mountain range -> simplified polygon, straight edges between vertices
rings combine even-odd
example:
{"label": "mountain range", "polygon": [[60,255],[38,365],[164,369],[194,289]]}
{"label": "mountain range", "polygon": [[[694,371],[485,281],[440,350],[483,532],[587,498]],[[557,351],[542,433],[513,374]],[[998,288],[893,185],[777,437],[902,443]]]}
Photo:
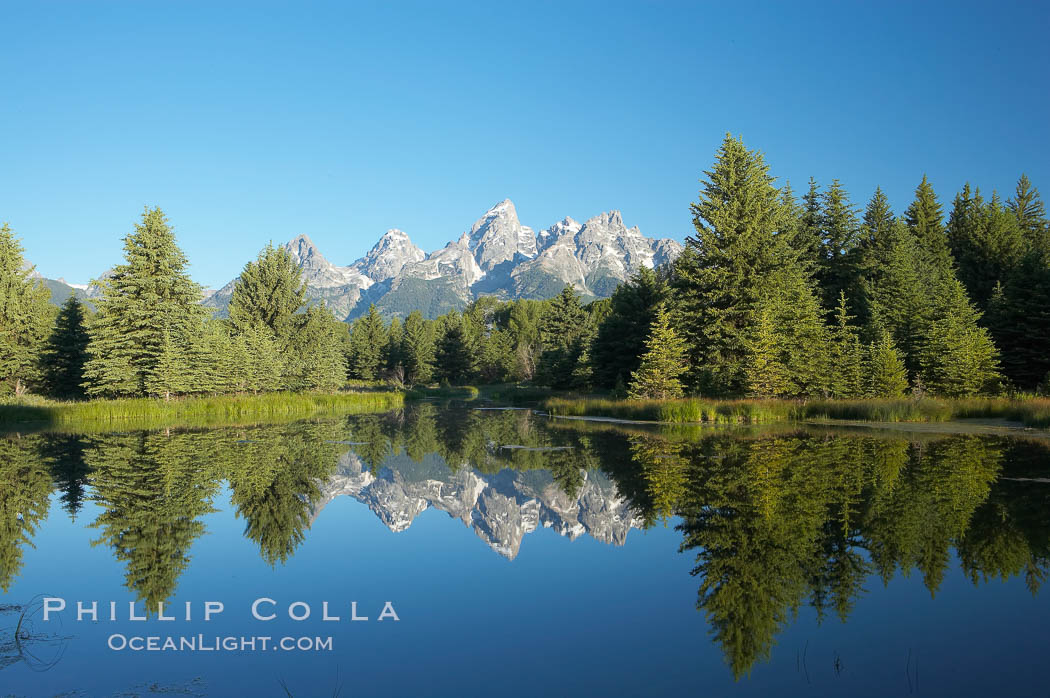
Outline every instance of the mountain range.
{"label": "mountain range", "polygon": [[321,515],[322,510],[338,497],[345,496],[366,504],[392,532],[404,531],[424,511],[433,508],[461,521],[497,553],[509,559],[516,557],[525,536],[541,527],[548,528],[572,540],[586,533],[598,541],[614,545],[623,545],[630,529],[642,527],[642,519],[635,514],[612,480],[599,470],[583,471],[584,482],[576,496],[567,495],[546,470],[524,471],[505,469],[493,474],[483,474],[469,467],[452,470],[437,454],[429,454],[419,464],[404,456],[392,457],[375,473],[351,451],[341,458],[336,470],[320,487],[320,497],[311,508],[311,523]]}
{"label": "mountain range", "polygon": [[[284,244],[302,271],[309,300],[326,304],[341,320],[353,320],[374,303],[383,315],[403,317],[419,308],[428,319],[462,307],[481,295],[493,295],[506,299],[546,299],[558,294],[566,284],[572,284],[585,299],[608,297],[616,286],[643,267],[653,268],[675,260],[683,246],[670,238],[646,238],[637,227],[628,228],[617,210],[592,217],[582,223],[568,217],[538,232],[520,223],[514,203],[507,199],[493,206],[456,240],[429,254],[414,244],[405,232],[394,228],[385,232],[365,256],[344,267],[330,262],[305,233]],[[47,280],[57,304],[72,294],[89,299],[98,293],[98,289],[68,284],[61,280]],[[237,278],[218,290],[206,293],[204,304],[225,315]]]}

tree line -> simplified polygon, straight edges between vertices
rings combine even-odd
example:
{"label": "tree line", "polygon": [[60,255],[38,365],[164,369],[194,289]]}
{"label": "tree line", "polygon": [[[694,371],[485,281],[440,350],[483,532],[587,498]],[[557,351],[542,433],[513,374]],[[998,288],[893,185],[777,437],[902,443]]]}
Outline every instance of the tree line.
{"label": "tree line", "polygon": [[899,397],[908,392],[957,396],[1050,390],[1050,226],[1041,196],[1023,174],[1007,201],[966,185],[947,212],[924,176],[904,214],[896,216],[879,188],[861,212],[837,179],[822,189],[813,179],[799,198],[788,184],[778,188],[762,155],[727,134],[691,208],[695,230],[678,259],[667,267],[641,270],[604,299],[585,302],[570,284],[552,299],[505,301],[486,296],[430,321],[418,310],[388,323],[374,306],[349,326],[306,299],[304,283],[288,252],[270,245],[240,275],[226,319],[208,317],[164,214],[149,208],[125,243],[125,261],[103,285],[94,316],[72,298],[55,315],[43,285],[30,279],[17,241],[6,224],[0,231],[0,384],[15,394],[29,389],[62,397],[194,394],[337,388],[347,380],[391,380],[400,384],[529,382],[558,389],[605,390],[632,397],[667,398],[683,395],[779,397]]}
{"label": "tree line", "polygon": [[987,198],[968,184],[955,198],[948,215],[924,176],[904,214],[895,216],[880,188],[861,212],[837,179],[824,189],[811,179],[807,193],[797,199],[789,185],[777,188],[762,155],[728,135],[693,207],[695,231],[680,257],[667,268],[640,270],[606,299],[584,304],[570,285],[551,301],[499,301],[485,297],[430,324],[417,313],[386,328],[374,310],[353,325],[351,371],[363,379],[402,367],[408,382],[527,381],[562,389],[602,389],[636,397],[667,398],[689,393],[713,396],[891,398],[928,392],[951,397],[1050,390],[1050,228],[1041,196],[1024,174],[1007,202],[994,193]]}
{"label": "tree line", "polygon": [[947,215],[925,176],[903,215],[895,215],[880,188],[861,212],[836,179],[823,189],[813,180],[799,199],[788,185],[778,189],[761,154],[747,149],[740,139],[727,136],[692,208],[695,230],[680,257],[669,267],[638,272],[607,299],[584,304],[570,285],[550,301],[478,299],[462,313],[451,312],[429,324],[418,312],[385,328],[374,310],[353,325],[351,372],[363,379],[402,368],[408,382],[529,381],[562,389],[603,389],[637,397],[667,398],[689,393],[717,396],[799,397],[900,397],[908,391],[955,396],[1050,389],[1050,231],[1043,201],[1026,176],[1020,178],[1013,196],[1004,202],[996,192],[987,198],[969,185],[957,194]]}
{"label": "tree line", "polygon": [[287,251],[269,246],[244,268],[233,293],[228,320],[216,318],[201,304],[202,290],[186,273],[187,259],[176,244],[172,229],[160,208],[147,208],[124,244],[125,259],[101,285],[94,313],[73,296],[57,311],[49,306],[47,288],[29,277],[20,246],[7,226],[0,230],[0,282],[3,286],[1,384],[17,395],[29,390],[60,398],[153,396],[334,389],[345,383],[347,328],[324,307],[308,304],[298,268]]}

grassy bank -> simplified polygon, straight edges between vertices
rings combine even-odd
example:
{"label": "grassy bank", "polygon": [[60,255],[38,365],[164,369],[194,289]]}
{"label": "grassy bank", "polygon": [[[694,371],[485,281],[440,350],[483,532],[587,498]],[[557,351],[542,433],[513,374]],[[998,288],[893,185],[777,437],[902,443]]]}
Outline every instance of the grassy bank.
{"label": "grassy bank", "polygon": [[403,405],[403,394],[394,392],[369,392],[365,393],[272,393],[268,394],[187,398],[165,401],[159,399],[147,398],[61,402],[29,398],[0,402],[0,429],[41,428],[62,428],[92,431],[100,429],[148,429],[170,427],[229,425],[289,421],[324,414],[352,414],[390,411]]}
{"label": "grassy bank", "polygon": [[815,401],[799,405],[800,418],[812,419],[854,420],[888,422],[944,422],[965,419],[1003,420],[1034,428],[1050,428],[1050,398],[1013,399],[1001,398],[969,398],[959,399],[925,398],[920,400],[861,400]]}
{"label": "grassy bank", "polygon": [[798,403],[781,400],[711,400],[699,398],[687,398],[671,400],[620,400],[601,398],[550,398],[543,403],[549,413],[556,416],[596,416],[635,420],[680,423],[698,422],[721,423],[764,423],[791,420]]}
{"label": "grassy bank", "polygon": [[783,421],[834,420],[881,422],[944,422],[963,419],[1004,420],[1035,428],[1050,428],[1050,398],[1036,398],[1020,400],[998,398],[943,399],[935,398],[889,400],[885,399],[796,401],[747,399],[729,400],[712,400],[700,398],[686,398],[674,400],[632,400],[551,398],[543,404],[550,414],[557,416],[596,416],[635,420],[681,423],[730,423],[757,424]]}

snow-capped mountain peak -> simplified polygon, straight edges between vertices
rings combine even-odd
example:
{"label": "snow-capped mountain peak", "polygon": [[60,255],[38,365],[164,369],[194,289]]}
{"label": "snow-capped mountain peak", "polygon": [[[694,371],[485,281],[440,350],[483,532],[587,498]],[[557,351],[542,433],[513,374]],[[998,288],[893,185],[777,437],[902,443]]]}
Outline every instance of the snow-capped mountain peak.
{"label": "snow-capped mountain peak", "polygon": [[401,272],[406,265],[422,261],[427,257],[422,249],[413,244],[406,232],[393,228],[386,231],[379,240],[364,257],[356,261],[353,266],[359,271],[373,281],[378,282],[392,278]]}
{"label": "snow-capped mountain peak", "polygon": [[[345,268],[329,262],[307,235],[300,235],[285,245],[301,268],[310,299],[327,304],[339,317],[353,319],[374,302],[384,314],[403,316],[418,308],[430,317],[464,306],[479,295],[495,295],[505,298],[548,298],[556,295],[568,282],[590,297],[603,297],[641,268],[670,263],[683,248],[675,240],[646,238],[637,227],[627,228],[618,209],[596,215],[581,223],[568,216],[535,235],[533,229],[520,223],[514,202],[506,198],[490,208],[455,240],[428,254],[412,243],[407,233],[394,227],[386,231],[366,255]],[[206,300],[207,305],[223,310],[233,292],[234,281]]]}
{"label": "snow-capped mountain peak", "polygon": [[513,201],[505,199],[490,209],[474,223],[469,233],[467,244],[481,269],[487,272],[499,265],[534,257],[537,251],[535,234],[532,229],[521,225]]}
{"label": "snow-capped mountain peak", "polygon": [[304,234],[300,234],[284,246],[301,269],[304,281],[310,286],[322,288],[338,287],[352,285],[362,288],[367,288],[372,285],[373,281],[353,267],[339,267],[328,261],[308,236]]}

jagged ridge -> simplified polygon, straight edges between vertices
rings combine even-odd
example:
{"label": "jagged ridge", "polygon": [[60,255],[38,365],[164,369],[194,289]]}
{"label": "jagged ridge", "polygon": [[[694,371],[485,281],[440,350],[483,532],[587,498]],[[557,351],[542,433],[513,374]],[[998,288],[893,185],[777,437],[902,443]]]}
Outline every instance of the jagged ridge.
{"label": "jagged ridge", "polygon": [[517,557],[524,536],[542,526],[551,528],[561,535],[574,539],[585,533],[607,544],[623,545],[631,528],[640,528],[642,523],[616,489],[615,484],[598,471],[587,472],[578,497],[568,497],[546,472],[521,472],[507,469],[488,476],[467,467],[454,472],[436,455],[427,456],[422,476],[408,477],[398,466],[399,457],[392,458],[376,475],[351,451],[340,459],[336,472],[321,485],[321,497],[312,509],[311,521],[316,520],[326,506],[338,496],[348,496],[367,505],[388,528],[395,532],[403,531],[426,509],[433,507],[461,521],[496,552],[510,559]]}
{"label": "jagged ridge", "polygon": [[[310,301],[326,304],[340,319],[352,319],[364,313],[372,302],[387,316],[404,316],[418,308],[431,318],[453,309],[460,309],[480,295],[495,295],[508,299],[553,297],[569,282],[587,298],[608,297],[616,286],[640,269],[670,263],[683,249],[675,240],[647,238],[637,227],[627,228],[619,211],[606,212],[580,223],[568,217],[538,232],[520,223],[514,203],[507,198],[489,209],[460,238],[429,254],[414,245],[406,232],[394,228],[385,232],[367,254],[346,267],[331,263],[305,233],[299,235],[284,245],[301,269]],[[237,279],[233,279],[219,290],[205,293],[204,304],[225,315]],[[97,288],[67,289],[62,283],[62,291],[91,298],[98,294]]]}

